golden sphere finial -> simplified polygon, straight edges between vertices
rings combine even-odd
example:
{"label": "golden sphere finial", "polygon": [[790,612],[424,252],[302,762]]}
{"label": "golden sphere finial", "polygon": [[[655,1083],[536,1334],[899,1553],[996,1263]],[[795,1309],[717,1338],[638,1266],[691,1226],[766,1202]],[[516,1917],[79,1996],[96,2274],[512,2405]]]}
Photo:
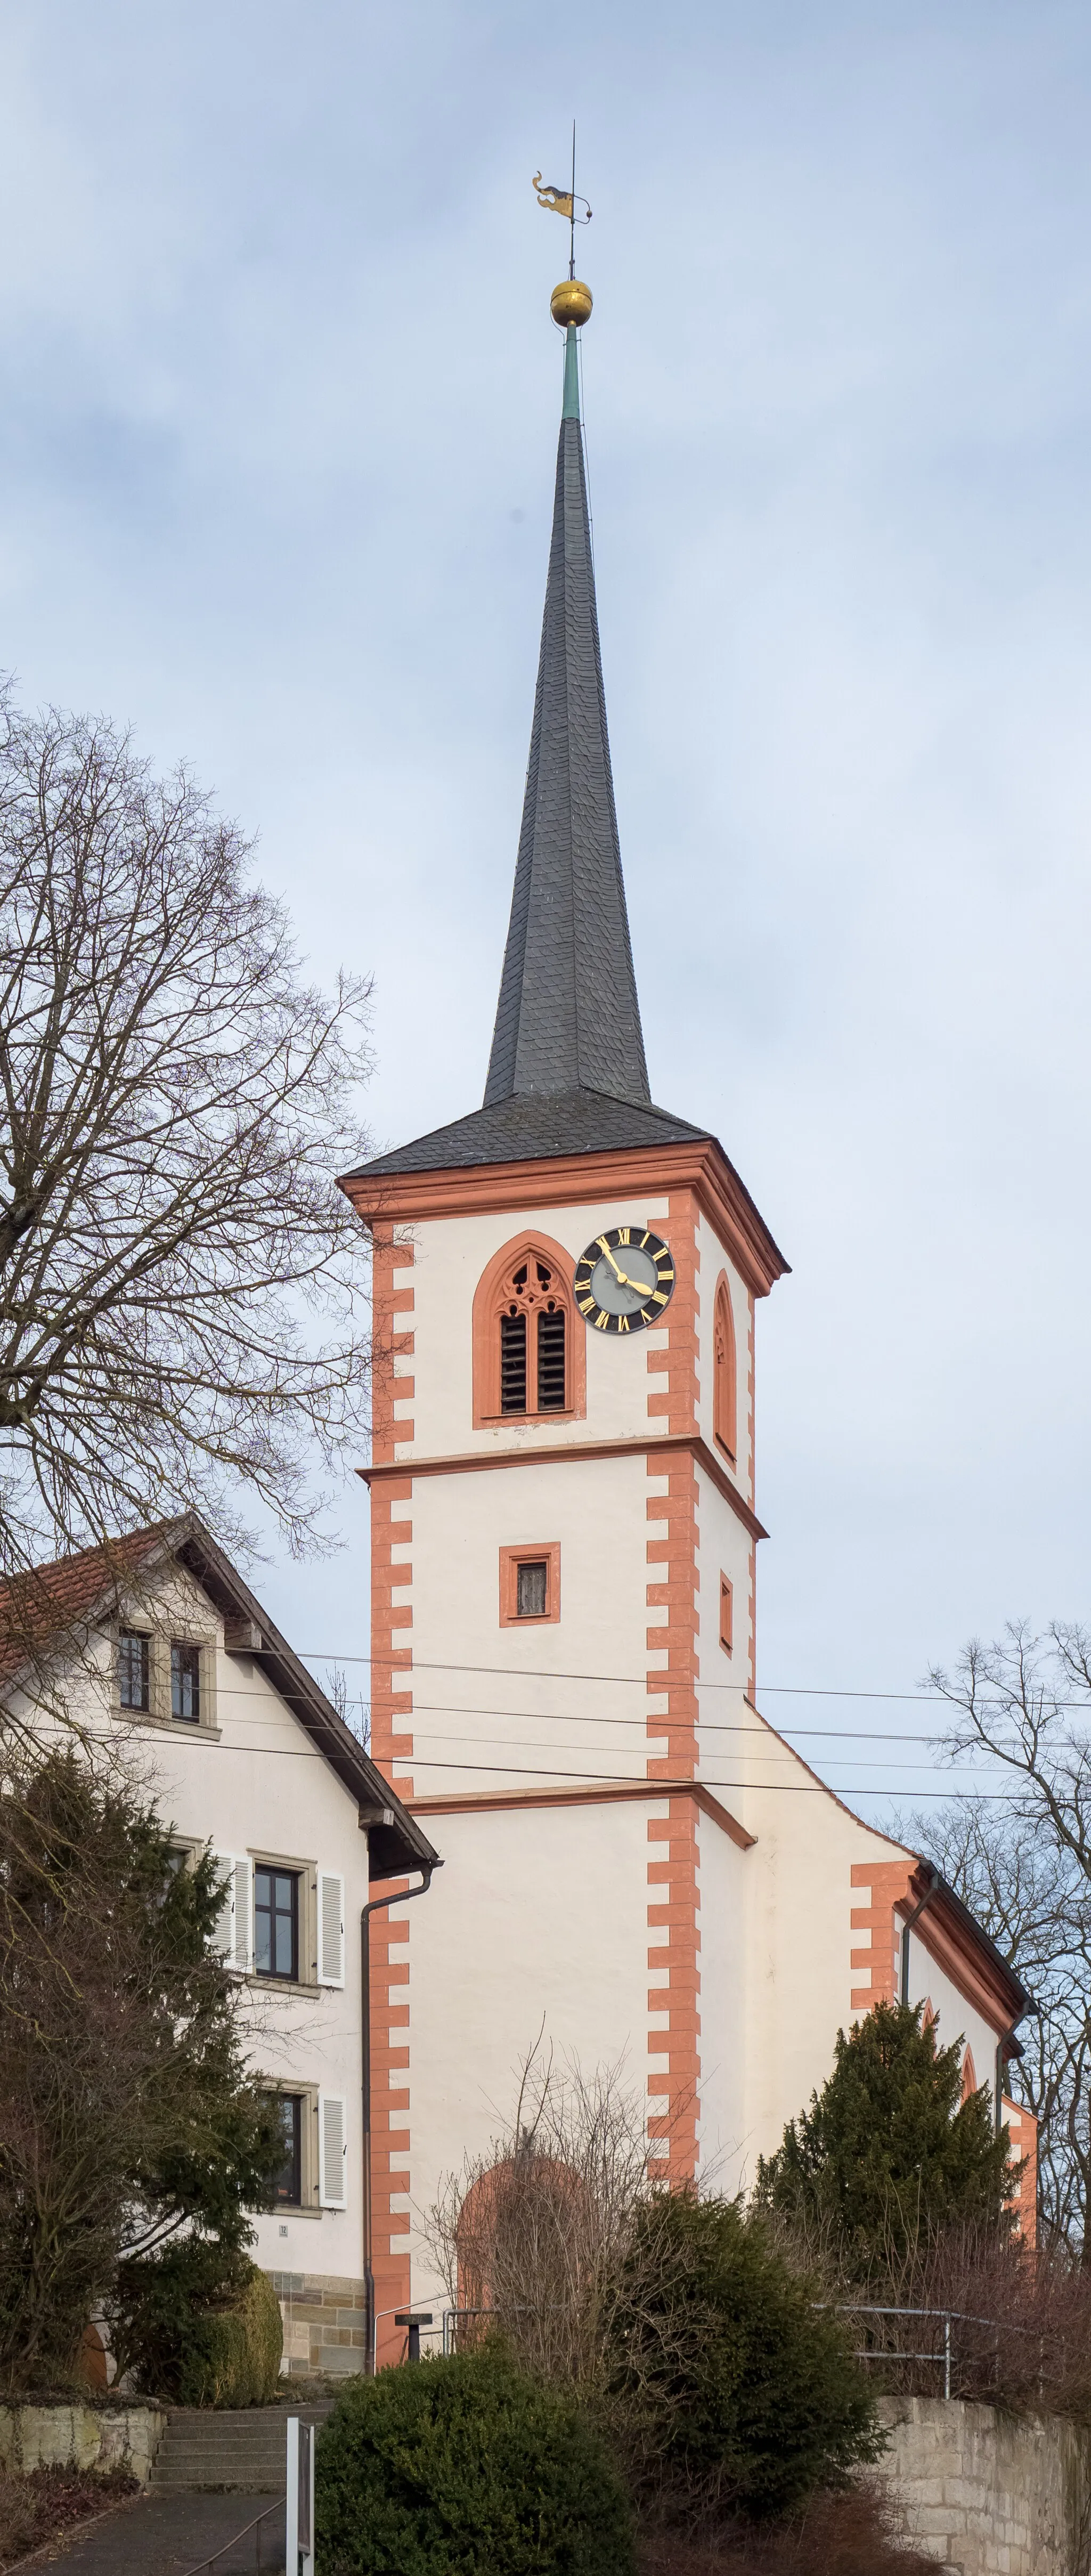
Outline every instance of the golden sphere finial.
{"label": "golden sphere finial", "polygon": [[585,283],[576,279],[566,279],[554,287],[549,305],[553,319],[562,329],[571,325],[581,327],[591,317],[593,302],[591,291]]}

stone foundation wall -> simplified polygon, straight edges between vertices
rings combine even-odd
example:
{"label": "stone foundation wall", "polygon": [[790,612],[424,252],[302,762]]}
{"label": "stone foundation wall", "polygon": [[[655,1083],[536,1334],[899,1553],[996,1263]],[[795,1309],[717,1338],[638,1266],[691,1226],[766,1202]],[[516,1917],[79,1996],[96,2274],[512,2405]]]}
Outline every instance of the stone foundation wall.
{"label": "stone foundation wall", "polygon": [[0,2466],[11,2475],[28,2474],[39,2467],[56,2466],[91,2470],[126,2469],[146,2487],[167,2420],[166,2413],[155,2405],[139,2403],[99,2407],[77,2401],[66,2403],[0,2405]]}
{"label": "stone foundation wall", "polygon": [[363,2281],[320,2275],[308,2275],[274,2271],[270,2276],[281,2307],[284,2329],[283,2375],[295,2378],[322,2375],[346,2375],[364,2370],[366,2354],[365,2289]]}
{"label": "stone foundation wall", "polygon": [[892,2438],[881,2468],[905,2506],[909,2538],[957,2576],[1091,2576],[1091,2438],[1058,2417],[1007,2417],[985,2406],[943,2400],[891,2399],[881,2407]]}

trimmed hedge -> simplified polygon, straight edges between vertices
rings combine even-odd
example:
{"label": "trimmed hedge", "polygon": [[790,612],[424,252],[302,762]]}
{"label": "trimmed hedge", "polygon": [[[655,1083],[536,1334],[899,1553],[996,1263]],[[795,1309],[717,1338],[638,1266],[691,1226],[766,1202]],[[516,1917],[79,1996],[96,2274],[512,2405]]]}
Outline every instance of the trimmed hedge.
{"label": "trimmed hedge", "polygon": [[485,2576],[633,2576],[632,2519],[621,2480],[599,2436],[570,2392],[546,2387],[519,2372],[501,2345],[491,2344],[478,2353],[405,2364],[348,2384],[321,2433],[316,2458],[317,2576]]}

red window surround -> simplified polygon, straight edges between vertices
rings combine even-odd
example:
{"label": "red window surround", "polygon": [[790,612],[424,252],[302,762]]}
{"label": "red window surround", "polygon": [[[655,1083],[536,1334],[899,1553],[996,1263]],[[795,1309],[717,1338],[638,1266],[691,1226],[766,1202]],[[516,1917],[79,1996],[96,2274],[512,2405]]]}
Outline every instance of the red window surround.
{"label": "red window surround", "polygon": [[551,1237],[536,1234],[514,1238],[500,1248],[479,1281],[473,1304],[473,1420],[475,1429],[518,1420],[548,1422],[585,1415],[586,1333],[572,1296],[573,1255]]}

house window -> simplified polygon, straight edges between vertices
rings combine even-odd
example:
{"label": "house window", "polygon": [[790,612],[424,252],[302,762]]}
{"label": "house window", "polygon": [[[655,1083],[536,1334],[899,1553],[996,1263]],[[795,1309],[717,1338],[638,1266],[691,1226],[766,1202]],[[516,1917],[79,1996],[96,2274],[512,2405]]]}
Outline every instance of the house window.
{"label": "house window", "polygon": [[258,1865],[254,1873],[255,1943],[255,1968],[257,1974],[298,1981],[299,1934],[299,1879],[297,1873]]}
{"label": "house window", "polygon": [[144,1634],[122,1631],[119,1638],[118,1659],[119,1697],[121,1708],[146,1712],[150,1709],[150,1638]]}
{"label": "house window", "polygon": [[736,1454],[737,1430],[737,1374],[734,1324],[729,1284],[725,1273],[719,1280],[714,1298],[713,1319],[714,1344],[713,1427],[716,1441],[734,1465]]}
{"label": "house window", "polygon": [[282,2094],[274,2097],[275,2105],[282,2126],[285,2156],[273,2182],[274,2199],[278,2205],[300,2206],[302,2201],[302,2162],[304,2097],[297,2094]]}
{"label": "house window", "polygon": [[719,1642],[726,1653],[731,1654],[733,1646],[733,1595],[731,1581],[721,1573],[720,1582],[720,1607]]}
{"label": "house window", "polygon": [[502,1547],[500,1551],[500,1616],[502,1625],[527,1624],[558,1621],[560,1614],[560,1543],[548,1543],[539,1546]]}
{"label": "house window", "polygon": [[173,1719],[194,1722],[200,1722],[200,1649],[198,1645],[175,1640],[171,1644],[171,1711]]}
{"label": "house window", "polygon": [[547,1614],[547,1584],[548,1568],[546,1560],[531,1560],[517,1565],[517,1584],[516,1615],[521,1618],[544,1618]]}

